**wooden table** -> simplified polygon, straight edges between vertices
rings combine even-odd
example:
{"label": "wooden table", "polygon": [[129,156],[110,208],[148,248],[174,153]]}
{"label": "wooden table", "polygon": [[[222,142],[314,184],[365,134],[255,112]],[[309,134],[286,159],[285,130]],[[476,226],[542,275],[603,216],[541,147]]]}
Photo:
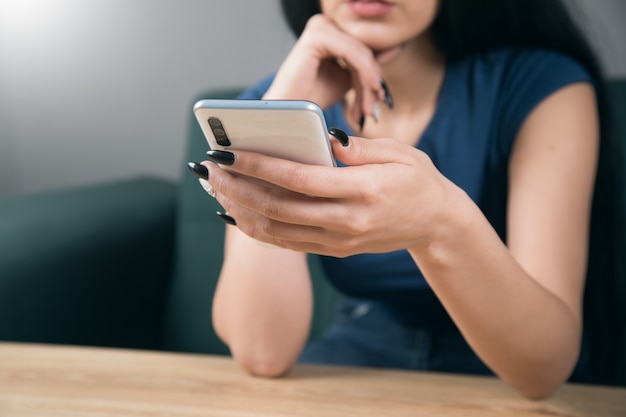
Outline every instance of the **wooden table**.
{"label": "wooden table", "polygon": [[524,399],[505,384],[494,378],[472,377],[442,374],[299,365],[286,377],[272,380],[251,377],[242,372],[232,360],[225,357],[63,346],[0,343],[0,417],[100,416],[317,416],[496,416],[626,416],[626,389],[572,385],[563,386],[550,400],[537,402]]}

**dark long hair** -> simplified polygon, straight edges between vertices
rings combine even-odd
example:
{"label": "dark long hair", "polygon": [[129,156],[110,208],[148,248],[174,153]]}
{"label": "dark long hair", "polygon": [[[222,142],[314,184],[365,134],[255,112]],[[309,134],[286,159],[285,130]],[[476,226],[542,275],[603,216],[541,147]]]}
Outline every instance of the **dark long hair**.
{"label": "dark long hair", "polygon": [[[571,56],[584,66],[597,83],[597,95],[600,118],[601,138],[592,212],[588,269],[585,293],[585,326],[586,338],[590,343],[592,362],[597,383],[612,384],[617,381],[612,361],[620,354],[620,343],[626,343],[618,336],[626,324],[619,321],[616,280],[626,275],[626,269],[620,259],[624,250],[624,203],[623,164],[624,151],[611,128],[610,114],[605,91],[603,73],[593,50],[583,34],[574,22],[561,0],[441,0],[440,9],[431,29],[435,46],[451,61],[503,46],[539,47],[554,50]],[[281,0],[284,17],[296,37],[301,34],[309,17],[321,11],[317,0]]]}
{"label": "dark long hair", "polygon": [[[505,45],[533,46],[556,50],[572,56],[585,66],[592,76],[598,80],[602,80],[602,72],[592,49],[582,33],[574,23],[561,0],[441,0],[440,9],[432,27],[432,33],[435,46],[451,60],[493,49]],[[281,0],[283,14],[290,28],[296,36],[300,36],[309,18],[321,10],[317,0]]]}

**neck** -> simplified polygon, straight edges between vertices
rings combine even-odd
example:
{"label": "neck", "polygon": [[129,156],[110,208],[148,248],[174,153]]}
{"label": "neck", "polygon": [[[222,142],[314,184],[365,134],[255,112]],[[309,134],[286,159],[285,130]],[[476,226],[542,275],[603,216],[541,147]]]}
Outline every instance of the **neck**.
{"label": "neck", "polygon": [[[368,117],[363,129],[359,132],[361,136],[370,138],[383,137],[390,137],[407,144],[415,145],[435,113],[440,90],[444,79],[445,71],[445,61],[443,56],[434,48],[429,40],[419,38],[409,43],[390,60],[382,64],[383,76],[393,97],[394,105],[393,109],[389,109],[385,106],[380,106],[379,120],[375,121]],[[357,132],[359,128],[357,120],[351,120],[351,126]],[[348,108],[352,105],[354,97],[347,99]]]}
{"label": "neck", "polygon": [[394,112],[399,113],[416,111],[436,99],[445,75],[445,60],[443,55],[435,48],[428,35],[426,35],[415,39],[406,45],[402,51],[393,59],[383,65],[383,76],[393,96],[394,102]]}

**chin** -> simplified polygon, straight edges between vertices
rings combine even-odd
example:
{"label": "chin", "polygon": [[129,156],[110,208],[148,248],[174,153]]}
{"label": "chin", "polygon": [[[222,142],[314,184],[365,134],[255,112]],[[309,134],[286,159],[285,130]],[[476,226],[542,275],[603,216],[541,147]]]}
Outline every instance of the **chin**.
{"label": "chin", "polygon": [[390,37],[388,33],[388,28],[378,28],[372,25],[356,24],[348,25],[342,28],[345,32],[357,39],[365,45],[375,51],[387,49],[403,43],[403,39],[395,39],[395,37]]}
{"label": "chin", "polygon": [[395,42],[381,42],[378,40],[369,41],[366,39],[361,39],[364,45],[368,47],[377,55],[393,49],[399,47],[403,48],[406,44],[406,42],[399,41]]}

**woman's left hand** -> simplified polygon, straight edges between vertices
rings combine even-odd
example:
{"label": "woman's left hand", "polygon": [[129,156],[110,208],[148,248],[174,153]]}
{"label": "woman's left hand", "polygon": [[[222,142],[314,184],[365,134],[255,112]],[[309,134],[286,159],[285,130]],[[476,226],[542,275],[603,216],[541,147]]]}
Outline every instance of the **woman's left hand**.
{"label": "woman's left hand", "polygon": [[413,147],[391,139],[366,139],[351,136],[349,146],[343,147],[336,139],[332,140],[334,154],[347,167],[337,168],[308,165],[249,152],[237,151],[232,165],[226,167],[205,162],[210,172],[210,184],[215,191],[217,200],[236,221],[240,230],[257,240],[293,250],[342,257],[359,253],[377,253],[426,245],[436,236],[437,228],[450,222],[443,221],[452,211],[449,197],[459,189],[449,181],[436,169],[427,155]]}

